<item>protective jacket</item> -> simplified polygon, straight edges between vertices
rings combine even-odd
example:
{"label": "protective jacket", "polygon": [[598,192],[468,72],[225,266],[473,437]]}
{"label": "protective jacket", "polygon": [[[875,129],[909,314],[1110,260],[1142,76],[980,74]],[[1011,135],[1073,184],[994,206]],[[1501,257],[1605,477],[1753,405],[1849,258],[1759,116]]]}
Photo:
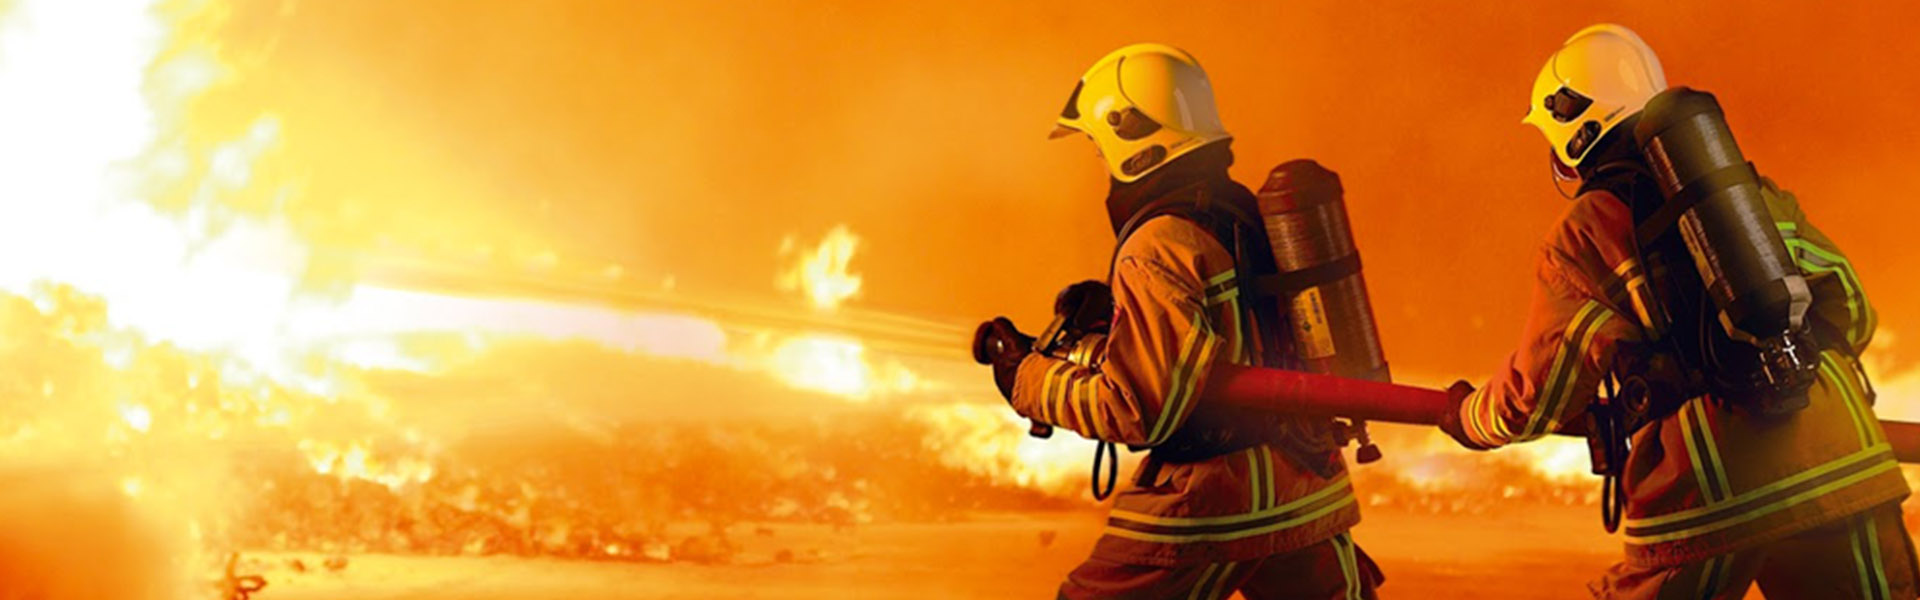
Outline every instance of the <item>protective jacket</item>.
{"label": "protective jacket", "polygon": [[[1623,479],[1627,502],[1623,531],[1629,564],[1650,568],[1678,566],[1781,539],[1904,497],[1909,491],[1872,410],[1872,391],[1856,358],[1872,338],[1875,316],[1845,255],[1807,219],[1792,195],[1762,180],[1769,211],[1812,290],[1813,303],[1807,314],[1823,345],[1818,382],[1809,390],[1810,406],[1782,421],[1761,420],[1704,394],[1692,398],[1633,434]],[[1649,275],[1640,263],[1667,264],[1658,255],[1635,252],[1633,206],[1620,195],[1646,197],[1620,187],[1590,186],[1579,195],[1539,252],[1532,306],[1520,347],[1502,370],[1461,404],[1462,428],[1475,443],[1494,446],[1537,439],[1579,419],[1607,376],[1619,374],[1628,357],[1659,350],[1652,341],[1667,333],[1649,311],[1656,288],[1676,275],[1661,267]]]}
{"label": "protective jacket", "polygon": [[[1322,455],[1326,462],[1308,461],[1271,443],[1242,444],[1223,454],[1166,461],[1156,457],[1191,435],[1190,421],[1208,419],[1209,411],[1195,412],[1202,387],[1214,364],[1255,364],[1265,350],[1254,330],[1256,321],[1242,304],[1233,254],[1196,220],[1168,214],[1143,220],[1118,248],[1109,282],[1114,297],[1114,313],[1103,356],[1094,369],[1039,354],[1029,355],[1020,366],[1010,402],[1021,415],[1075,431],[1089,438],[1155,449],[1127,487],[1116,495],[1107,527],[1092,556],[1125,564],[1173,566],[1246,560],[1308,547],[1349,530],[1359,519],[1356,497],[1337,451]],[[1165,167],[1166,178],[1117,188],[1108,201],[1117,228],[1145,204],[1173,194],[1194,196],[1196,203],[1212,196],[1235,196],[1251,202],[1251,194],[1226,178],[1224,161],[1197,172],[1182,167],[1230,158],[1221,142],[1216,153],[1199,151]]]}

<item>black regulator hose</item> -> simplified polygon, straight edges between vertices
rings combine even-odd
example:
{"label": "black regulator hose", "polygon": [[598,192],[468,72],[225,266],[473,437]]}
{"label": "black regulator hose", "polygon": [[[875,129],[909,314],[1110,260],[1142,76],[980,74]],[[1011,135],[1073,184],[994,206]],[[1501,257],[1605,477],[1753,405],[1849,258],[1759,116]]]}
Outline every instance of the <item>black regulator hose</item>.
{"label": "black regulator hose", "polygon": [[[1095,450],[1090,483],[1091,491],[1096,501],[1103,501],[1112,494],[1118,479],[1118,465],[1117,446],[1111,442],[1098,441]],[[1101,483],[1101,469],[1103,462],[1103,457],[1107,468],[1106,483],[1103,490]]]}

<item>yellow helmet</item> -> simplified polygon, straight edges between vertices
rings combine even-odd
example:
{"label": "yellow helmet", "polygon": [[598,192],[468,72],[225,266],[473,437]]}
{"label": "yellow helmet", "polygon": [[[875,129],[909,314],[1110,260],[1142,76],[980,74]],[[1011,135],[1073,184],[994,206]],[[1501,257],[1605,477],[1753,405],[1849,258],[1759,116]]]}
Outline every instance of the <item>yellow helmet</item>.
{"label": "yellow helmet", "polygon": [[1634,32],[1620,25],[1600,24],[1580,30],[1549,58],[1537,77],[1529,100],[1531,108],[1522,122],[1535,126],[1545,135],[1562,165],[1568,168],[1578,167],[1594,145],[1623,120],[1639,112],[1651,97],[1667,88],[1667,84],[1659,59],[1650,47]]}
{"label": "yellow helmet", "polygon": [[1135,181],[1170,161],[1205,144],[1231,137],[1221,125],[1208,76],[1195,59],[1184,51],[1162,44],[1133,44],[1115,51],[1098,60],[1080,79],[1056,123],[1052,139],[1081,132],[1093,140],[1114,178],[1125,183]]}

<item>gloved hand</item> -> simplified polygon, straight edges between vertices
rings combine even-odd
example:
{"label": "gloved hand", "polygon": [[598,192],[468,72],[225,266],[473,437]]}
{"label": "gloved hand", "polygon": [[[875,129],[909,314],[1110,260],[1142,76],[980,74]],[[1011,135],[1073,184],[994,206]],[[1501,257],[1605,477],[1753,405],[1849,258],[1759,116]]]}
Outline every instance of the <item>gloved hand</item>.
{"label": "gloved hand", "polygon": [[973,345],[973,352],[976,362],[993,367],[995,382],[1003,397],[1010,401],[1018,368],[1022,361],[1032,350],[1034,338],[1018,331],[1010,320],[1004,317],[997,318],[983,323],[977,328]]}
{"label": "gloved hand", "polygon": [[1463,379],[1451,385],[1447,390],[1449,403],[1447,409],[1441,417],[1439,428],[1463,447],[1470,450],[1481,451],[1491,449],[1491,447],[1478,443],[1466,434],[1461,415],[1464,402],[1476,389]]}
{"label": "gloved hand", "polygon": [[1086,280],[1069,285],[1057,295],[1054,310],[1055,316],[1066,318],[1065,329],[1085,333],[1107,333],[1114,311],[1114,303],[1111,289],[1106,283],[1095,280]]}

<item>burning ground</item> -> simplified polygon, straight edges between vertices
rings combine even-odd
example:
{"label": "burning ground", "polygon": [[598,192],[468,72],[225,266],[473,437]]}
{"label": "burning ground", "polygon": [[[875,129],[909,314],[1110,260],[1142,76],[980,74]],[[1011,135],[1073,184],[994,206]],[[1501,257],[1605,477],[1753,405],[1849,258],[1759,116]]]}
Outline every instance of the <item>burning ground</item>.
{"label": "burning ground", "polygon": [[[153,539],[129,548],[129,568],[144,564],[196,590],[231,551],[248,557],[302,555],[319,571],[322,557],[380,554],[551,557],[692,565],[786,562],[842,563],[877,550],[846,535],[908,523],[994,522],[993,514],[1093,513],[1084,491],[1085,448],[1066,441],[1034,442],[998,403],[937,391],[894,392],[868,398],[809,391],[770,372],[616,348],[593,341],[518,337],[486,342],[445,334],[401,335],[396,347],[435,358],[432,369],[355,366],[315,356],[287,384],[230,360],[182,349],[108,324],[104,302],[63,287],[44,286],[0,302],[0,320],[12,334],[0,353],[6,387],[24,401],[8,404],[5,456],[10,478],[52,480],[13,491],[23,501],[78,493],[81,508],[56,502],[26,514],[71,523],[69,511],[98,506],[144,538],[43,524],[6,539],[18,556],[62,560],[32,545],[36,537],[110,546],[129,539]],[[1443,441],[1422,430],[1387,430],[1390,461],[1358,471],[1372,507],[1423,514],[1470,514],[1517,504],[1582,505],[1590,502],[1588,482],[1547,471],[1553,463],[1512,454],[1472,456],[1437,449]],[[834,532],[769,550],[755,548],[757,532],[810,525]],[[141,563],[140,547],[177,548],[197,564]],[[80,554],[67,567],[91,573],[98,554]],[[247,565],[284,571],[288,563],[250,560]]]}

